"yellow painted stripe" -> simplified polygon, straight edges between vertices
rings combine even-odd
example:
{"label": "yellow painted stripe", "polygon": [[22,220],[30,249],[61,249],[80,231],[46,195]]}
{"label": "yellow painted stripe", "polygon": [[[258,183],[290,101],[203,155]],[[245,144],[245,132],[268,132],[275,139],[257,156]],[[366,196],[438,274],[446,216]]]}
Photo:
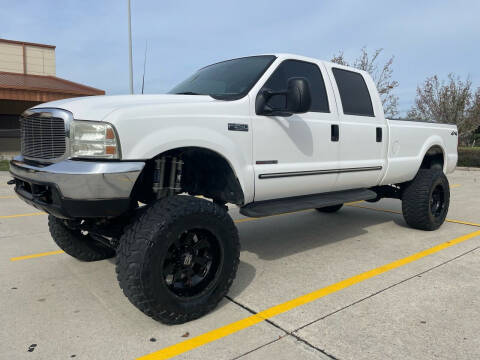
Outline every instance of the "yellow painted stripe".
{"label": "yellow painted stripe", "polygon": [[[246,218],[238,219],[233,222],[237,223],[241,223],[251,221],[255,221],[270,217],[281,216],[296,213],[310,211],[308,210],[302,210],[294,212],[278,214],[257,218]],[[401,214],[400,212],[391,210],[384,209],[380,209],[364,206],[355,205],[360,202],[353,202],[345,204],[349,206],[378,211],[392,213],[397,214]],[[50,252],[30,255],[13,258],[12,259],[18,260],[22,260],[27,259],[38,257],[59,254],[64,252],[61,251],[59,252]],[[448,222],[461,224],[480,227],[480,224],[462,221],[457,220],[447,219]],[[7,216],[4,216],[5,218],[12,217],[30,216],[46,214],[41,212],[39,213],[23,214]]]}
{"label": "yellow painted stripe", "polygon": [[[354,207],[376,211],[391,213],[398,214],[402,214],[401,212],[392,210],[375,208],[371,207],[363,206],[352,204],[351,204],[347,206],[349,206]],[[467,225],[471,226],[480,227],[480,224],[476,223],[469,222],[452,219],[446,219],[447,222],[460,224]]]}
{"label": "yellow painted stripe", "polygon": [[136,360],[151,360],[168,359],[220,339],[261,322],[265,320],[326,296],[394,269],[398,268],[445,249],[480,235],[480,230],[471,233],[443,243],[401,259],[354,276],[286,302],[267,309],[256,314],[187,340],[165,348],[153,353],[141,357]]}
{"label": "yellow painted stripe", "polygon": [[456,188],[461,186],[461,184],[454,184],[450,185],[450,188]]}
{"label": "yellow painted stripe", "polygon": [[[43,252],[45,253],[33,254],[24,256],[16,257],[9,259],[12,261],[23,260],[40,257],[52,255],[61,254],[65,252],[61,251]],[[258,220],[263,218],[243,218],[245,219],[239,219],[234,221],[237,223],[245,222],[248,221],[253,221]],[[31,214],[12,215],[8,217],[12,217],[25,216],[37,215],[46,214],[44,213],[33,213]],[[273,215],[268,217],[290,214],[291,213],[285,213],[283,214]]]}
{"label": "yellow painted stripe", "polygon": [[456,223],[460,224],[473,226],[480,227],[480,224],[469,222],[462,221],[458,220],[450,219],[446,219],[447,222]]}
{"label": "yellow painted stripe", "polygon": [[[271,217],[281,216],[296,213],[310,211],[308,210],[302,210],[300,211],[292,212],[273,215],[263,217],[255,218],[246,218],[238,219],[233,222],[237,223],[241,223],[251,221],[255,221]],[[355,207],[377,211],[392,213],[397,214],[401,214],[401,212],[396,211],[392,210],[382,209],[358,205],[356,204],[363,201],[357,201],[359,202],[346,203],[347,206]],[[12,258],[11,261],[21,260],[39,257],[58,254],[63,253],[63,250],[58,252],[51,252],[21,256],[16,258]],[[0,216],[0,218],[9,218],[27,216],[31,216],[47,214],[42,212],[37,213],[23,214],[4,216]],[[447,219],[448,222],[480,227],[480,224],[462,221],[457,220]]]}
{"label": "yellow painted stripe", "polygon": [[9,260],[13,261],[24,260],[34,258],[42,257],[52,255],[61,254],[65,252],[61,250],[57,250],[57,251],[46,252],[28,255],[18,257],[14,257]]}
{"label": "yellow painted stripe", "polygon": [[47,213],[43,212],[37,212],[33,213],[18,214],[12,215],[2,215],[1,214],[0,219],[11,218],[24,217],[31,216],[44,215]]}
{"label": "yellow painted stripe", "polygon": [[9,199],[18,198],[16,196],[0,196],[0,199]]}
{"label": "yellow painted stripe", "polygon": [[357,201],[345,203],[344,205],[351,205],[361,203],[364,201],[362,199],[361,201]]}

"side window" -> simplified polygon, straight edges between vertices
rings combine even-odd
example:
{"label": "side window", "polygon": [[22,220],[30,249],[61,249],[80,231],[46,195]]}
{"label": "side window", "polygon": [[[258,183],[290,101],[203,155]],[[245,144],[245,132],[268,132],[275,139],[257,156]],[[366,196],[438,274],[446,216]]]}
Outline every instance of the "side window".
{"label": "side window", "polygon": [[343,113],[347,115],[351,115],[368,116],[373,117],[374,113],[370,96],[367,86],[363,77],[360,73],[336,68],[332,69],[340,95],[343,108]]}
{"label": "side window", "polygon": [[[263,89],[269,88],[267,89],[274,91],[284,91],[287,87],[288,79],[294,77],[305,77],[309,82],[312,98],[311,112],[329,112],[329,108],[327,95],[324,81],[320,70],[317,65],[303,61],[291,60],[287,60],[281,63],[264,85]],[[273,108],[280,109],[286,107],[284,96],[273,96],[268,103]]]}

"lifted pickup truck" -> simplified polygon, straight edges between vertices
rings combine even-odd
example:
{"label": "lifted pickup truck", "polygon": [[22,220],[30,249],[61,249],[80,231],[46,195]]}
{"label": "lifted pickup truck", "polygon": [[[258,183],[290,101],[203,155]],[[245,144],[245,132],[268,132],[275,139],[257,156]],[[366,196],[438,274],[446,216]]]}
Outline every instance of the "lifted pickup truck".
{"label": "lifted pickup truck", "polygon": [[234,279],[239,262],[239,236],[225,204],[235,204],[245,216],[256,217],[313,208],[324,213],[336,213],[347,201],[376,201],[385,197],[401,199],[404,219],[412,228],[435,231],[444,221],[449,207],[449,184],[445,175],[455,170],[457,159],[457,127],[450,125],[385,119],[380,97],[370,76],[364,71],[296,55],[279,54],[238,58],[204,67],[163,95],[108,96],[68,99],[40,105],[26,111],[21,117],[22,154],[11,161],[10,169],[17,194],[26,202],[49,213],[49,228],[54,241],[67,253],[80,260],[93,261],[115,256],[119,283],[128,299],[148,316],[168,324],[182,323],[199,317],[213,309],[227,292]]}

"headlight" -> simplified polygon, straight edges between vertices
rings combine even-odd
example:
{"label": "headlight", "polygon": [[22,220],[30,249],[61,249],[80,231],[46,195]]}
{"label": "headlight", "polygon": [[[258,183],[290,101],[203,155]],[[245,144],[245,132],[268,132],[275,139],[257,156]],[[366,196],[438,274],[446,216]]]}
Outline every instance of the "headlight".
{"label": "headlight", "polygon": [[71,128],[71,156],[81,158],[97,158],[120,159],[120,153],[116,134],[111,124],[101,122],[81,121],[73,121]]}

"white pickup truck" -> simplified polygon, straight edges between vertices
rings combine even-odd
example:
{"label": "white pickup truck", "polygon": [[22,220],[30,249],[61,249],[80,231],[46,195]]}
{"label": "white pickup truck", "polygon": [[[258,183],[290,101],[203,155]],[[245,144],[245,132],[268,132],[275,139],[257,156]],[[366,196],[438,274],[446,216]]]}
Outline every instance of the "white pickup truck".
{"label": "white pickup truck", "polygon": [[401,199],[406,223],[417,229],[435,230],[444,222],[449,206],[449,185],[445,174],[453,172],[457,162],[457,127],[450,125],[385,119],[380,97],[370,76],[363,71],[298,55],[278,54],[238,58],[204,67],[164,95],[104,96],[68,99],[40,105],[26,111],[21,117],[22,154],[11,161],[10,169],[17,194],[26,202],[49,213],[49,228],[54,241],[68,254],[85,262],[115,256],[119,283],[128,299],[148,316],[168,324],[180,323],[194,319],[213,309],[228,290],[235,276],[239,261],[239,237],[226,203],[236,204],[243,215],[254,217],[314,208],[324,213],[337,212],[345,202],[364,200],[376,201],[384,197]]}

